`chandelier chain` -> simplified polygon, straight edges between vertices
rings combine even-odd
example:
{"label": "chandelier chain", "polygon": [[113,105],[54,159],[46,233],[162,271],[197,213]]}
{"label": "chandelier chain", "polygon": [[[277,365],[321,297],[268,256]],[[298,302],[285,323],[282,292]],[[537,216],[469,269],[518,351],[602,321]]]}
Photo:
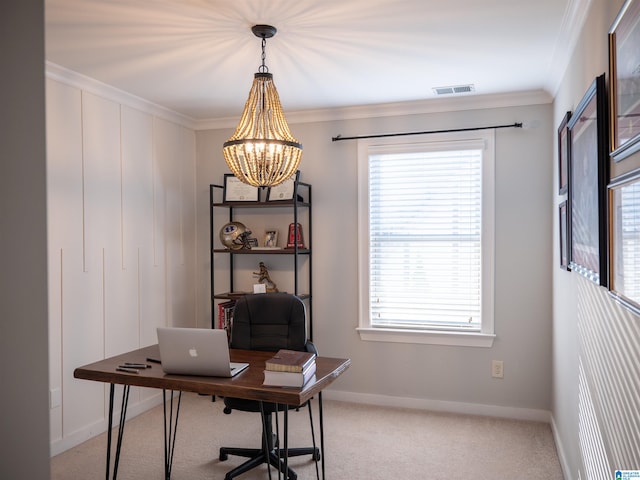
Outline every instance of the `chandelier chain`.
{"label": "chandelier chain", "polygon": [[268,73],[269,70],[265,63],[266,57],[265,49],[266,47],[266,39],[264,36],[262,39],[262,50],[261,59],[262,63],[260,67],[258,69],[259,73]]}

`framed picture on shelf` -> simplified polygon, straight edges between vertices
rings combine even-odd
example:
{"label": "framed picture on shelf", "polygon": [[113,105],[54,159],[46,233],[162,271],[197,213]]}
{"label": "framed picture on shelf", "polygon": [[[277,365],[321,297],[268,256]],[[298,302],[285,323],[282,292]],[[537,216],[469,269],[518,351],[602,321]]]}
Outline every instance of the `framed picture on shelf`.
{"label": "framed picture on shelf", "polygon": [[611,181],[609,188],[610,232],[611,243],[610,260],[610,292],[621,303],[636,313],[640,315],[640,168]]}
{"label": "framed picture on shelf", "polygon": [[569,256],[571,269],[600,285],[606,286],[608,277],[607,264],[606,186],[608,170],[608,160],[609,146],[608,141],[605,78],[603,74],[594,80],[582,99],[568,123],[570,148],[569,200],[570,210],[570,249]]}
{"label": "framed picture on shelf", "polygon": [[277,247],[278,239],[278,231],[274,229],[270,229],[265,231],[264,241],[264,245],[262,246],[269,248],[273,248]]}
{"label": "framed picture on shelf", "polygon": [[293,200],[296,194],[297,186],[298,181],[300,172],[296,170],[296,173],[290,178],[286,180],[282,183],[278,185],[273,187],[269,187],[267,191],[266,201],[274,201]]}
{"label": "framed picture on shelf", "polygon": [[224,185],[223,202],[237,202],[248,201],[257,202],[259,199],[259,188],[243,183],[232,174],[224,174]]}
{"label": "framed picture on shelf", "polygon": [[569,221],[567,205],[567,201],[566,200],[559,204],[559,241],[560,263],[560,267],[565,270],[570,270],[569,263]]}
{"label": "framed picture on shelf", "polygon": [[611,123],[611,149],[614,153],[614,161],[620,161],[640,149],[640,0],[627,0],[622,7],[609,32],[610,103]]}
{"label": "framed picture on shelf", "polygon": [[567,112],[563,118],[557,132],[558,138],[558,169],[559,187],[558,194],[561,195],[567,193],[568,187],[568,166],[569,156],[568,123],[571,116],[571,112]]}

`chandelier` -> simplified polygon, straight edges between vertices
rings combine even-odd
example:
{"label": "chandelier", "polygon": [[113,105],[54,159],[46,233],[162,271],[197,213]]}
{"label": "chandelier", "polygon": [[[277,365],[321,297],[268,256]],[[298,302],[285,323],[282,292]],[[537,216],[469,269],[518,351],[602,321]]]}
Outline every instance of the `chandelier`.
{"label": "chandelier", "polygon": [[272,75],[265,64],[265,53],[266,39],[274,36],[277,28],[267,25],[256,25],[251,28],[254,35],[262,39],[262,63],[254,77],[253,83],[239,123],[233,136],[223,144],[224,159],[235,177],[244,183],[259,187],[275,186],[292,177],[298,168],[302,155],[302,146],[292,135],[286,121]]}

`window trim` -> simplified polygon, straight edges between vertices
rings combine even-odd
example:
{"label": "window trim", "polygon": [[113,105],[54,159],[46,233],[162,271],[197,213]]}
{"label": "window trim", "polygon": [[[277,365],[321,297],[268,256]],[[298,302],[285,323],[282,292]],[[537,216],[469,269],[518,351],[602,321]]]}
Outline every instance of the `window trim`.
{"label": "window trim", "polygon": [[[403,137],[360,139],[357,143],[358,169],[358,247],[359,317],[357,330],[362,341],[373,341],[480,347],[491,347],[495,338],[494,325],[495,271],[494,265],[495,251],[495,130],[485,130],[484,131],[460,132],[426,135],[418,135],[409,140]],[[480,331],[468,332],[456,330],[426,329],[407,329],[383,327],[372,327],[369,315],[369,183],[369,156],[372,150],[378,153],[400,149],[416,149],[421,148],[432,151],[438,147],[450,147],[452,143],[464,147],[479,140],[484,144],[482,170],[482,317]]]}

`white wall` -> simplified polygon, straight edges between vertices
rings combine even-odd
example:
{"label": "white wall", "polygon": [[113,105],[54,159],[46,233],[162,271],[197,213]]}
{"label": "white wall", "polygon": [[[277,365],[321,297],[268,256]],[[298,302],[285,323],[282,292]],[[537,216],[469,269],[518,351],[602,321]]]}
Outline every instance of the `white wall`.
{"label": "white wall", "polygon": [[3,73],[0,77],[0,104],[2,108],[0,135],[0,254],[1,258],[0,279],[0,366],[3,392],[0,396],[0,479],[49,479],[49,438],[47,398],[48,371],[47,334],[46,183],[44,101],[44,5],[42,0],[6,0],[0,3],[0,30],[1,34],[0,61]]}
{"label": "white wall", "polygon": [[[554,220],[553,301],[553,417],[561,459],[567,480],[613,478],[613,469],[638,469],[640,464],[640,398],[638,394],[640,371],[640,319],[611,299],[604,288],[598,286],[574,273],[558,269],[557,216]],[[554,124],[557,128],[566,111],[573,111],[596,76],[606,72],[608,81],[608,46],[607,33],[624,0],[592,0],[589,14],[554,102]],[[553,190],[554,216],[560,202],[564,199]],[[553,185],[557,185],[557,173],[554,169],[555,175]]]}
{"label": "white wall", "polygon": [[[97,83],[49,64],[46,87],[47,141],[47,203],[48,207],[50,388],[53,402],[50,412],[52,452],[57,453],[105,430],[107,405],[105,384],[73,379],[73,370],[82,365],[157,342],[155,327],[161,325],[196,326],[195,249],[195,136],[193,130],[166,115],[169,119],[153,114],[153,109]],[[158,401],[159,392],[135,388],[131,393],[130,404],[134,414]]]}
{"label": "white wall", "polygon": [[[291,124],[292,132],[305,146],[300,179],[313,185],[313,287],[314,341],[324,355],[352,358],[354,364],[332,387],[332,395],[362,401],[421,407],[469,411],[530,418],[547,418],[551,403],[551,243],[552,138],[551,104],[543,104],[413,115],[350,120]],[[492,348],[455,347],[371,342],[361,341],[357,333],[357,208],[356,141],[331,142],[336,134],[351,135],[509,124],[521,121],[537,126],[529,129],[496,130],[496,327],[497,338]],[[228,171],[221,153],[222,143],[232,134],[232,129],[197,131],[198,205],[208,202],[208,183],[221,183],[223,173]],[[208,211],[198,211],[198,225],[200,278],[198,283],[205,292],[208,287]],[[491,378],[491,359],[504,360],[505,379],[499,380]]]}

